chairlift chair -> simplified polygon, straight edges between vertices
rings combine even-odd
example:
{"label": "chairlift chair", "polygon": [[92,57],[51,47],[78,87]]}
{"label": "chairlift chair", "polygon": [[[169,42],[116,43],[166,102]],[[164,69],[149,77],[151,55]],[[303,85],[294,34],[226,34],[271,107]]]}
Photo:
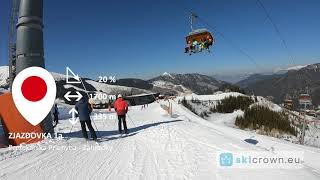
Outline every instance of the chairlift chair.
{"label": "chairlift chair", "polygon": [[[214,38],[210,32],[209,30],[203,28],[201,29],[193,29],[193,24],[195,20],[198,16],[193,13],[192,12],[190,19],[190,23],[191,31],[186,37],[186,43],[187,45],[185,49],[185,53],[189,53],[191,55],[192,53],[196,53],[200,52],[204,49],[208,50],[208,52],[210,52],[209,48],[214,44]],[[194,44],[201,45],[200,42],[201,42],[203,47],[199,48],[196,48]]]}

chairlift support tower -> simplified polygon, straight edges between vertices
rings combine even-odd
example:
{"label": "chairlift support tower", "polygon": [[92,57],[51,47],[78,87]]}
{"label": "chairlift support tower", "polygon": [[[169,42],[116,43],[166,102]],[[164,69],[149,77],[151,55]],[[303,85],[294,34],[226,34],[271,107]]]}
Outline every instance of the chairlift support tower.
{"label": "chairlift support tower", "polygon": [[10,17],[9,22],[9,26],[8,45],[8,50],[9,72],[9,76],[8,81],[10,89],[11,90],[12,83],[14,78],[16,74],[16,37],[16,27],[19,5],[20,1],[18,0],[12,0],[12,5]]}
{"label": "chairlift support tower", "polygon": [[[18,21],[16,25],[16,35],[17,33],[16,42],[16,74],[17,74],[27,68],[35,66],[45,68],[43,38],[43,0],[20,0],[19,12]],[[53,135],[54,131],[52,124],[52,119],[49,113],[43,121],[42,120],[45,132]]]}

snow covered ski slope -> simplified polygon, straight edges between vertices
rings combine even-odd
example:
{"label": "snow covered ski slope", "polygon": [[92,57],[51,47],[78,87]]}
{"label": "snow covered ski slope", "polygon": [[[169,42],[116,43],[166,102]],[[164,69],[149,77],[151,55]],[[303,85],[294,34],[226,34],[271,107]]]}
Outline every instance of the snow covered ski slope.
{"label": "snow covered ski slope", "polygon": [[[264,136],[254,135],[259,142],[256,146],[242,141],[253,135],[248,132],[212,123],[204,120],[177,104],[173,101],[173,117],[168,116],[158,103],[150,104],[147,108],[142,110],[139,106],[130,108],[127,123],[131,133],[127,135],[119,135],[117,131],[117,120],[108,118],[93,119],[99,131],[97,135],[102,137],[98,143],[91,141],[87,142],[82,139],[80,124],[75,124],[70,134],[71,126],[68,120],[61,120],[55,130],[64,136],[65,140],[47,140],[39,145],[27,145],[35,148],[26,151],[18,150],[0,149],[0,179],[104,179],[129,180],[142,179],[149,180],[153,179],[166,180],[193,179],[226,179],[281,180],[287,179],[292,180],[320,180],[320,149],[297,145],[277,139]],[[274,153],[270,150],[304,151],[304,167],[297,169],[281,169],[273,168],[267,169],[219,168],[216,158],[217,151],[257,151]],[[104,110],[94,112],[112,115]]]}

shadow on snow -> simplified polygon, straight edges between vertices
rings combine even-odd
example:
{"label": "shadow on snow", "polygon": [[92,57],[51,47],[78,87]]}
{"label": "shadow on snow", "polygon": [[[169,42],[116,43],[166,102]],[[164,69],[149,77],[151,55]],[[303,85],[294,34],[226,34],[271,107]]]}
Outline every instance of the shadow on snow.
{"label": "shadow on snow", "polygon": [[[121,138],[133,136],[137,134],[142,130],[146,129],[163,124],[178,122],[184,120],[171,120],[173,121],[168,121],[152,123],[139,126],[127,129],[129,130],[129,134],[125,134],[122,136],[114,136],[119,134],[118,130],[106,131],[98,131],[96,130],[97,137],[103,139],[103,141],[106,140],[106,141],[113,140]],[[76,131],[69,133],[57,133],[60,134],[65,138],[83,138],[81,129],[80,131]],[[92,124],[94,128],[95,129],[96,129],[93,122]],[[87,128],[88,136],[90,133]]]}

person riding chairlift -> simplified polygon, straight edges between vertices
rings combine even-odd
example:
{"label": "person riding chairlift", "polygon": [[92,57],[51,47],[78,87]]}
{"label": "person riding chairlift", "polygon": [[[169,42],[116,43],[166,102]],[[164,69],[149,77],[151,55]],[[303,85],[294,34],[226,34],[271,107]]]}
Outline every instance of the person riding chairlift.
{"label": "person riding chairlift", "polygon": [[[187,47],[185,49],[185,53],[189,53],[190,52],[191,53],[192,49],[192,45],[190,41],[189,40]],[[190,54],[190,55],[191,55],[192,54]]]}
{"label": "person riding chairlift", "polygon": [[191,41],[188,41],[188,44],[186,48],[185,47],[185,52],[183,53],[189,53],[191,55],[192,52],[194,48],[193,47]]}
{"label": "person riding chairlift", "polygon": [[197,40],[194,40],[192,44],[193,49],[196,53],[199,49],[199,45]]}
{"label": "person riding chairlift", "polygon": [[205,44],[205,39],[201,39],[203,40],[200,40],[199,45],[199,50],[201,53],[204,48],[205,50],[205,47],[204,42]]}
{"label": "person riding chairlift", "polygon": [[209,51],[209,40],[207,39],[205,39],[204,44],[204,48],[208,49]]}
{"label": "person riding chairlift", "polygon": [[209,46],[212,45],[212,41],[208,36],[208,38],[200,40],[200,42],[199,42],[196,40],[193,41],[191,45],[190,41],[189,40],[188,45],[185,49],[185,53],[190,53],[190,56],[192,52],[200,52],[204,49],[207,49],[210,53]]}

